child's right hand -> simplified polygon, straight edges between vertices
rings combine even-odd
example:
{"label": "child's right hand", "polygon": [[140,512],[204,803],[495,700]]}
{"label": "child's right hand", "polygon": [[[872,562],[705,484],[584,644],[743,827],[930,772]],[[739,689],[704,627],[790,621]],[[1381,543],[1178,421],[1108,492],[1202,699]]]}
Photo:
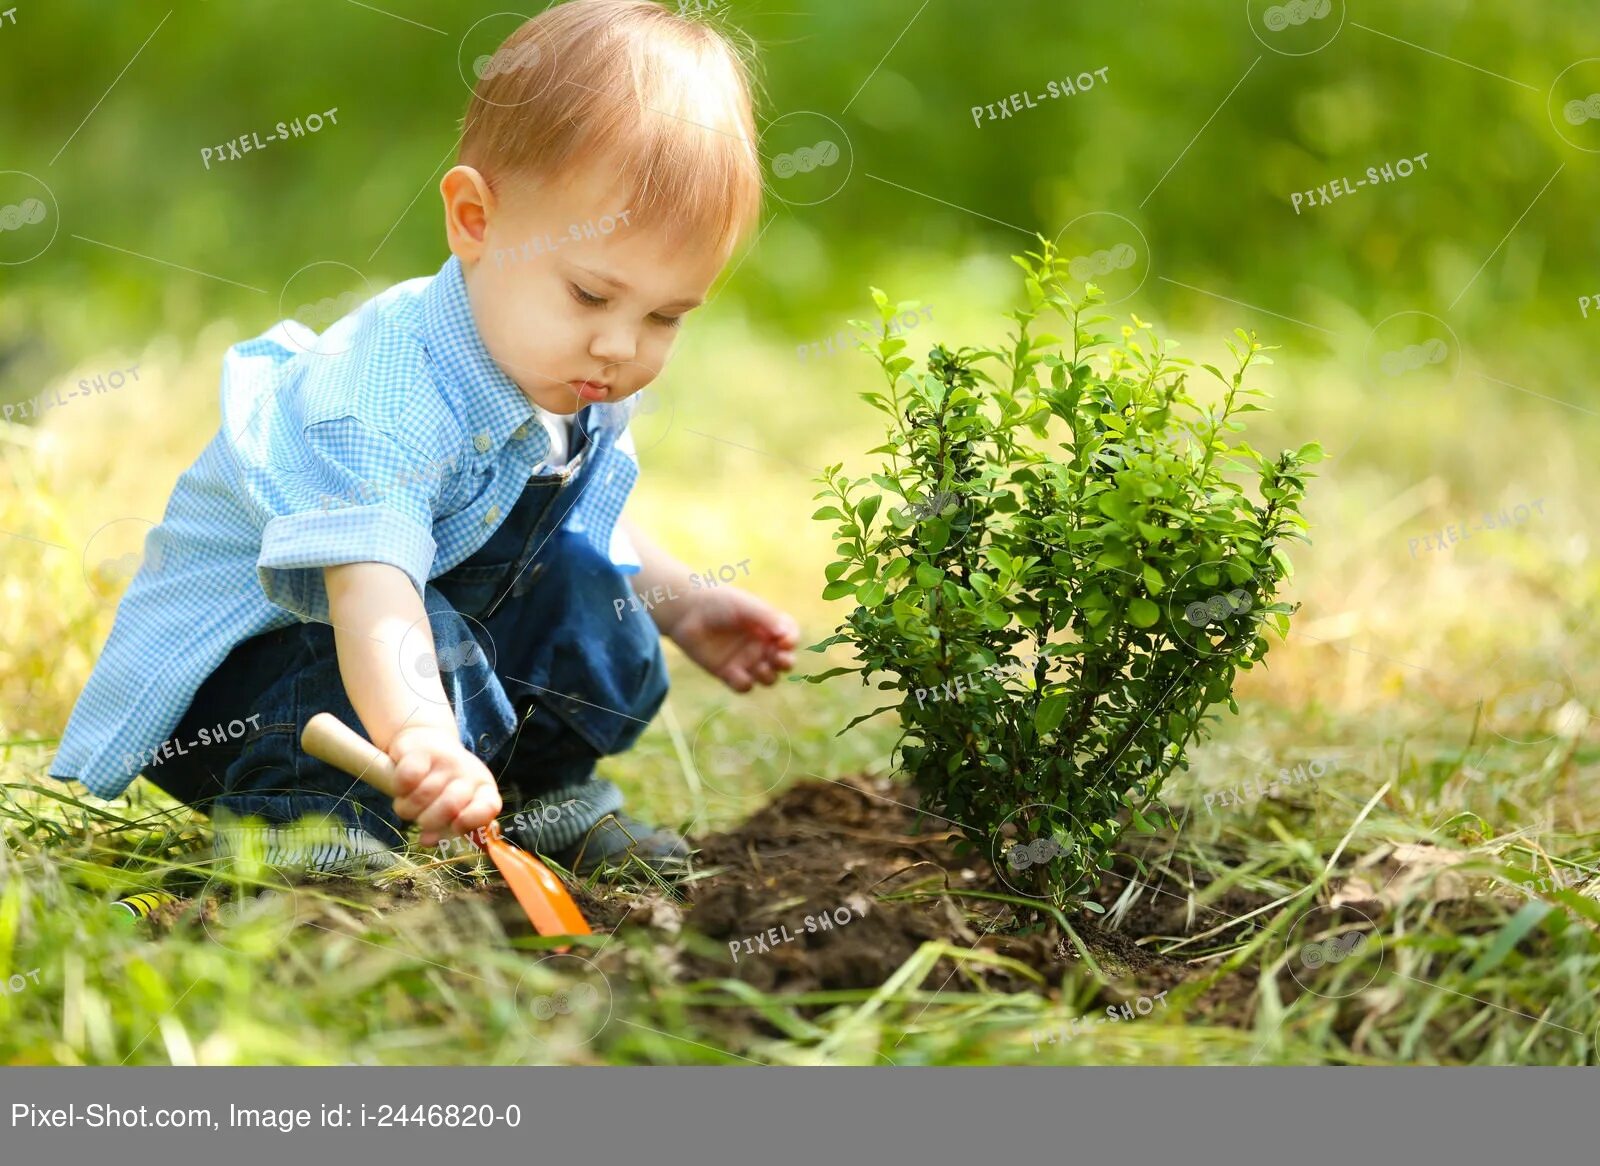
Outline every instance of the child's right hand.
{"label": "child's right hand", "polygon": [[404,819],[416,821],[422,830],[420,845],[433,847],[442,837],[467,833],[490,824],[502,810],[502,799],[494,778],[484,763],[462,745],[454,727],[412,726],[403,728],[394,735],[387,751],[395,763],[398,794],[393,803],[395,812]]}

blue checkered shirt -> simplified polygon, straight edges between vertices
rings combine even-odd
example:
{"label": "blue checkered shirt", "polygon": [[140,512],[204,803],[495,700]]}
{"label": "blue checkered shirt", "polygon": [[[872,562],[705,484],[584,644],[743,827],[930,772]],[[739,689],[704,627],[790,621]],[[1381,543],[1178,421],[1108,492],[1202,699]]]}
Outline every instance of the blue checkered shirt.
{"label": "blue checkered shirt", "polygon": [[[111,634],[73,711],[49,772],[108,799],[122,793],[181,720],[201,684],[239,642],[292,623],[330,620],[322,568],[367,560],[400,567],[418,589],[475,553],[509,514],[532,473],[544,472],[551,444],[542,413],[493,362],[476,331],[458,259],[451,257],[436,275],[398,283],[318,335],[292,319],[228,350],[222,367],[220,431],[176,483],[162,522],[147,534],[142,562],[118,607]],[[639,397],[623,402],[591,404],[587,433],[609,425],[621,431],[614,443],[592,442],[581,455],[603,457],[561,526],[586,538],[624,572],[636,572],[641,564],[617,521],[639,470],[628,425]]]}

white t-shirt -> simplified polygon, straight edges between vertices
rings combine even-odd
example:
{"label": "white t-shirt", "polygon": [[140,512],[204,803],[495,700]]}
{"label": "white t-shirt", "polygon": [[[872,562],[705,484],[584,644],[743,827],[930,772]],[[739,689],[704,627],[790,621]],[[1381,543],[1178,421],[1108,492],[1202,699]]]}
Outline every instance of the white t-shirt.
{"label": "white t-shirt", "polygon": [[549,437],[550,447],[544,467],[550,471],[558,471],[565,467],[569,458],[569,451],[571,447],[576,415],[561,415],[539,410],[539,417]]}
{"label": "white t-shirt", "polygon": [[[545,462],[538,468],[537,473],[561,472],[569,467],[577,414],[563,415],[550,413],[536,407],[537,415],[549,437],[550,446]],[[639,553],[619,521],[612,526],[609,548],[613,560],[624,574],[631,574],[641,569]],[[624,428],[616,441],[616,449],[637,467],[638,455],[631,429]],[[583,533],[582,519],[568,519],[570,529],[577,533]],[[636,408],[636,404],[629,407],[629,417]]]}

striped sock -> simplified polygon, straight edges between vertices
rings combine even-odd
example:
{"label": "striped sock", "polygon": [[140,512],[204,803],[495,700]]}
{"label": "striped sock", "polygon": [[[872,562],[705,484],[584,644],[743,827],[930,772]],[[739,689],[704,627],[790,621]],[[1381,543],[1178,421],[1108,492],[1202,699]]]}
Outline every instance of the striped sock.
{"label": "striped sock", "polygon": [[553,790],[526,804],[519,813],[501,827],[521,848],[547,854],[556,853],[575,845],[604,817],[621,809],[624,800],[621,789],[607,779],[594,778],[575,785]]}

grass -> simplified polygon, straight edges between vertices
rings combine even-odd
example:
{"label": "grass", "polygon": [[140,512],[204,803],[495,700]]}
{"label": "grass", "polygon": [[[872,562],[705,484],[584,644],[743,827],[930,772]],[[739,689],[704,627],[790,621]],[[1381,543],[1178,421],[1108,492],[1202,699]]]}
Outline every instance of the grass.
{"label": "grass", "polygon": [[[1226,718],[1164,790],[1182,829],[1126,839],[1130,860],[1105,882],[1105,920],[1189,968],[1152,1014],[1049,1042],[1073,1015],[1153,989],[1091,945],[1046,978],[993,938],[968,948],[926,944],[881,985],[805,994],[762,994],[733,977],[685,981],[674,972],[685,951],[715,954],[716,943],[675,928],[672,905],[648,894],[610,893],[600,903],[618,928],[559,956],[548,941],[513,937],[474,857],[444,863],[420,853],[365,884],[309,883],[295,889],[296,928],[271,909],[214,939],[206,925],[184,921],[161,939],[107,910],[119,893],[210,877],[210,827],[142,782],[107,804],[40,777],[115,610],[83,575],[84,549],[115,519],[158,517],[173,480],[214,431],[216,360],[235,332],[225,321],[184,349],[162,340],[142,354],[142,386],[52,412],[40,428],[0,431],[0,716],[0,984],[26,984],[0,994],[0,1061],[25,1064],[970,1063],[1596,1063],[1600,939],[1597,743],[1587,707],[1595,688],[1593,519],[1581,504],[1594,482],[1588,422],[1556,406],[1463,377],[1443,412],[1437,400],[1375,390],[1328,352],[1286,353],[1268,374],[1277,409],[1251,435],[1259,449],[1317,438],[1335,454],[1309,496],[1314,546],[1297,552],[1295,629],[1238,688],[1241,715]],[[871,410],[849,407],[833,378],[871,379],[867,362],[838,356],[820,373],[794,360],[794,344],[760,338],[729,315],[688,337],[667,383],[674,407],[648,450],[633,513],[695,569],[751,558],[747,587],[793,610],[813,643],[839,618],[818,596],[828,547],[811,513],[811,469],[871,445]],[[872,696],[857,685],[782,686],[743,698],[720,689],[669,648],[674,692],[635,750],[606,764],[639,814],[705,832],[735,825],[793,780],[889,770],[895,727],[883,716],[836,737]],[[1374,917],[1378,960],[1353,960],[1300,991],[1294,961],[1340,891]],[[709,773],[706,744],[715,732],[777,724],[790,747],[783,772],[751,772],[741,788]],[[1438,526],[1544,497],[1538,519],[1415,556],[1410,542]],[[993,302],[1009,276],[968,272],[964,289],[922,293],[942,308],[924,339],[972,337],[955,304]],[[1040,925],[1036,910],[924,881],[894,894],[944,897],[971,921],[1003,905],[1017,934]],[[1328,767],[1318,782],[1224,806],[1217,791],[1318,758]],[[1517,703],[1539,683],[1559,685],[1560,700]],[[1518,884],[1562,870],[1551,891],[1527,893]],[[997,992],[987,968],[1024,987]]]}

